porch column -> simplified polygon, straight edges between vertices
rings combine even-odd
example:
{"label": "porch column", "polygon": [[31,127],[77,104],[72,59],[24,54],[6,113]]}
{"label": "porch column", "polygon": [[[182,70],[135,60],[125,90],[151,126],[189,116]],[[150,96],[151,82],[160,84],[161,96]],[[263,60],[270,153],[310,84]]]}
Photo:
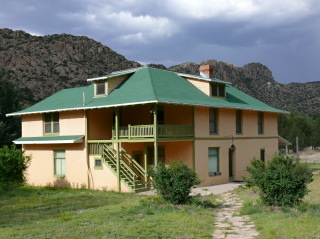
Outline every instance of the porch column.
{"label": "porch column", "polygon": [[194,170],[196,170],[195,152],[195,107],[192,107],[192,120],[193,134],[194,140],[192,142],[192,165]]}
{"label": "porch column", "polygon": [[157,142],[158,134],[158,129],[157,125],[158,127],[157,118],[157,105],[155,105],[154,108],[153,120],[154,122],[154,166],[157,166],[158,164],[158,140]]}
{"label": "porch column", "polygon": [[[148,143],[144,142],[144,152],[143,150],[144,158],[144,167],[146,173],[148,169],[147,160],[147,144]],[[147,182],[147,174],[145,174],[145,182]]]}
{"label": "porch column", "polygon": [[120,153],[119,136],[119,108],[116,108],[115,121],[115,129],[116,147],[116,154],[117,166],[116,164],[117,172],[117,184],[118,192],[121,192],[121,186],[120,169]]}

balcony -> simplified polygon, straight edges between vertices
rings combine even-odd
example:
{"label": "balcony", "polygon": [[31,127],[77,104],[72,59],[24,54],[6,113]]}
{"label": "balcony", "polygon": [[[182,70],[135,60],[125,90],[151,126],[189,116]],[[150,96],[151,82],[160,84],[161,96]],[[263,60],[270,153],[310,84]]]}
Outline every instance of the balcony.
{"label": "balcony", "polygon": [[[155,127],[152,123],[152,125],[136,125],[120,126],[119,129],[119,138],[122,139],[126,139],[149,138],[154,138],[155,136]],[[160,138],[166,138],[187,137],[193,137],[194,135],[194,129],[193,125],[158,125],[157,128],[157,137]],[[113,127],[112,133],[112,137],[115,138],[115,130]]]}

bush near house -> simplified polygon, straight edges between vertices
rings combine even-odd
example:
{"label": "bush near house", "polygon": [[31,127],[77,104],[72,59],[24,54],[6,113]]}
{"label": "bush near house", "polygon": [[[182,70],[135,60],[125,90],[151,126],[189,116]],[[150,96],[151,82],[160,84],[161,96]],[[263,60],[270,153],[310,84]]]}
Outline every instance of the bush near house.
{"label": "bush near house", "polygon": [[13,187],[15,187],[21,184],[25,181],[25,171],[27,168],[30,160],[30,156],[25,156],[23,151],[21,149],[17,149],[14,144],[10,147],[4,145],[3,148],[0,148],[0,190],[7,190]]}
{"label": "bush near house", "polygon": [[195,171],[187,166],[187,165],[180,161],[173,161],[168,165],[161,163],[159,163],[158,166],[150,170],[149,174],[153,179],[153,185],[156,190],[157,194],[167,201],[176,204],[186,204],[191,198],[190,194],[191,190],[191,187],[195,186],[201,183],[201,181]]}
{"label": "bush near house", "polygon": [[307,184],[313,181],[311,168],[306,164],[301,162],[293,156],[289,156],[280,154],[275,154],[272,159],[265,164],[264,162],[258,159],[253,159],[250,164],[246,169],[251,174],[251,178],[244,178],[245,181],[248,187],[252,187],[256,188],[263,203],[272,206],[292,206],[300,203],[304,196],[308,194]]}

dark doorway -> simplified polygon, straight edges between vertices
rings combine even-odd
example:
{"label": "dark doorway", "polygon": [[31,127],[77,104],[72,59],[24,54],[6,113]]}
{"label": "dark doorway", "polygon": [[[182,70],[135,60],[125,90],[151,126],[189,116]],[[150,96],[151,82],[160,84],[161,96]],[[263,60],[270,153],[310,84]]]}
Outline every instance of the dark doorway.
{"label": "dark doorway", "polygon": [[230,149],[229,150],[229,179],[231,182],[234,178],[234,172],[233,174],[234,170],[234,150]]}

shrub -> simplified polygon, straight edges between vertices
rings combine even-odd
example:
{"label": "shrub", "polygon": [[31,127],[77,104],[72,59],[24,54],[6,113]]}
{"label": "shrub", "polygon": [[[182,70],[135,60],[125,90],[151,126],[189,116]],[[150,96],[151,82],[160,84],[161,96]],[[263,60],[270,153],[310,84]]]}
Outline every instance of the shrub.
{"label": "shrub", "polygon": [[191,191],[191,187],[198,185],[201,181],[195,171],[187,166],[187,165],[180,161],[173,161],[167,166],[160,162],[157,167],[151,169],[149,173],[152,178],[153,176],[153,185],[156,190],[157,194],[167,201],[174,204],[185,204],[189,201],[191,197],[189,195]]}
{"label": "shrub", "polygon": [[10,146],[12,147],[5,146],[2,148],[0,148],[0,190],[7,190],[13,187],[17,186],[21,184],[25,181],[25,174],[24,174],[30,160],[30,156],[26,156],[24,155],[24,151],[21,150],[16,148],[15,145]]}
{"label": "shrub", "polygon": [[311,168],[304,163],[299,162],[299,160],[294,157],[280,154],[276,154],[267,164],[258,159],[253,159],[247,169],[251,176],[250,178],[244,178],[245,181],[248,187],[253,187],[257,189],[261,199],[264,204],[272,206],[291,206],[295,204],[299,204],[305,195],[308,193],[307,184],[313,181]]}

